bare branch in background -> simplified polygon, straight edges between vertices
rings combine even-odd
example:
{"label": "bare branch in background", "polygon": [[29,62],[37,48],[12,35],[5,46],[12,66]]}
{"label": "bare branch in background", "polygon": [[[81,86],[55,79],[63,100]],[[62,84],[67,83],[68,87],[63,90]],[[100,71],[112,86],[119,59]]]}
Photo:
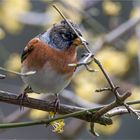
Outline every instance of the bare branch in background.
{"label": "bare branch in background", "polygon": [[6,77],[6,75],[0,74],[0,79],[5,79]]}
{"label": "bare branch in background", "polygon": [[135,27],[140,23],[140,17],[136,18],[134,18],[130,19],[122,24],[118,27],[109,33],[108,33],[102,38],[101,38],[97,41],[96,41],[94,45],[96,47],[91,48],[92,50],[92,51],[96,52],[102,48],[105,44],[110,44],[114,42],[123,35],[128,32]]}
{"label": "bare branch in background", "polygon": [[28,13],[23,13],[23,14],[18,17],[20,18],[18,18],[21,23],[30,25],[43,26],[47,25],[50,20],[50,15],[46,13],[42,13],[32,12],[26,12]]}

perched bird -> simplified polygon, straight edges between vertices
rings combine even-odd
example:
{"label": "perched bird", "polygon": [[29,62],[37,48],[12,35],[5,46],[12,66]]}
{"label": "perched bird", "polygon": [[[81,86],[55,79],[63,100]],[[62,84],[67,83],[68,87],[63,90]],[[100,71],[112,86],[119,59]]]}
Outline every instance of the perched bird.
{"label": "perched bird", "polygon": [[[21,72],[25,73],[29,71],[35,71],[37,72],[33,75],[27,76],[22,76],[23,81],[31,88],[27,88],[27,89],[31,89],[35,92],[40,93],[48,93],[58,95],[70,82],[74,73],[75,69],[75,67],[71,67],[67,65],[69,64],[78,62],[77,61],[77,46],[81,44],[80,38],[78,38],[78,37],[75,33],[69,26],[65,20],[62,20],[62,21],[54,25],[47,30],[47,31],[40,34],[31,40],[29,42],[25,48],[24,49],[21,58],[22,65]],[[75,24],[70,21],[71,24],[80,36],[82,36],[79,27]]]}

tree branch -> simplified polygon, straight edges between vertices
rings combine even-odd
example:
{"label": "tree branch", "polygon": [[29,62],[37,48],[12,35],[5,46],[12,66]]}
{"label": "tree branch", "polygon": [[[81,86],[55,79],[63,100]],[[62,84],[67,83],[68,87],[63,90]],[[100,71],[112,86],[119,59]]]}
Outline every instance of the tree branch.
{"label": "tree branch", "polygon": [[[14,123],[0,124],[0,128],[6,128],[21,127],[35,125],[48,124],[53,121],[60,119],[66,119],[64,118],[74,117],[80,119],[85,120],[89,122],[94,122],[99,123],[104,125],[108,125],[112,124],[112,120],[107,117],[101,117],[97,119],[99,120],[95,120],[93,116],[96,111],[100,114],[99,115],[106,113],[104,112],[109,112],[106,114],[110,117],[117,115],[124,114],[128,113],[128,109],[127,111],[121,108],[113,111],[108,111],[114,108],[119,105],[115,102],[113,102],[113,103],[99,107],[94,108],[90,109],[86,109],[78,107],[70,106],[62,104],[60,105],[60,109],[58,109],[58,113],[62,114],[66,114],[55,118],[49,119],[39,120],[35,121],[27,122]],[[29,98],[30,102],[30,103],[25,99],[22,103],[22,104],[24,107],[28,107],[45,111],[53,111],[54,109],[54,107],[50,105],[50,100],[48,101],[46,101],[38,99]],[[20,103],[19,99],[16,98],[19,96],[12,93],[0,90],[0,101],[12,104],[19,105],[20,105]],[[135,101],[127,102],[128,105],[136,104],[140,103],[140,101],[139,100]],[[127,93],[121,98],[124,100],[131,94]],[[105,107],[109,110],[105,110],[107,111],[102,112]],[[139,112],[140,112],[140,111],[136,111]]]}
{"label": "tree branch", "polygon": [[[17,97],[19,96],[13,93],[0,90],[0,101],[3,102],[11,104],[20,105],[31,108],[45,111],[50,112],[55,110],[55,108],[51,103],[50,99],[45,101],[44,100],[36,99],[28,97],[30,102],[27,101],[29,100],[23,99],[25,100],[21,104],[20,100]],[[58,109],[58,113],[61,114],[65,114],[74,113],[78,111],[83,111],[85,112],[80,115],[77,115],[76,118],[88,121],[89,122],[95,122],[94,118],[93,120],[92,118],[93,114],[85,111],[85,108],[77,107],[68,105],[60,104],[60,108]],[[96,122],[101,124],[104,125],[108,125],[112,124],[112,120],[103,116],[103,117],[99,118],[101,119],[96,120]],[[94,112],[99,109],[101,108],[99,107],[91,109],[89,109],[93,112]]]}
{"label": "tree branch", "polygon": [[[129,113],[127,109],[117,108],[115,109],[114,109],[108,112],[107,115],[107,116],[112,117],[117,115],[121,115],[128,114]],[[134,110],[135,112],[140,113],[140,110]]]}

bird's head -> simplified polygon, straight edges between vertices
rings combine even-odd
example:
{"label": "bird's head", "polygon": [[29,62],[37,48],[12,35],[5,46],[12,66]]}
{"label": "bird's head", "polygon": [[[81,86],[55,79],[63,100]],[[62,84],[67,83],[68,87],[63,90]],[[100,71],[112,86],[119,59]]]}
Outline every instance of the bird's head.
{"label": "bird's head", "polygon": [[[65,50],[69,48],[72,44],[76,46],[80,45],[81,42],[80,41],[75,33],[69,26],[65,20],[62,20],[62,21],[54,25],[52,26],[54,27],[49,28],[47,31],[40,35],[40,39],[51,46],[53,48],[55,48],[59,50]],[[82,35],[78,26],[79,25],[74,24],[73,22],[69,21],[74,28],[77,32],[80,35],[78,36],[82,36]]]}

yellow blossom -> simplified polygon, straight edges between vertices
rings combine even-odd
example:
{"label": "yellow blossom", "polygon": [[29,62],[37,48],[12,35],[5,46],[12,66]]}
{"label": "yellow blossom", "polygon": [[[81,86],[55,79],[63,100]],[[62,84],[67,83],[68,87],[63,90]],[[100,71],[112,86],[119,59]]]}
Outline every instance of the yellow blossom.
{"label": "yellow blossom", "polygon": [[[80,13],[81,12],[76,12],[70,8],[70,9],[65,7],[59,2],[56,1],[54,4],[58,6],[56,7],[60,7],[58,8],[61,9],[62,13],[63,11],[67,17],[72,21],[78,24],[79,23],[81,22],[82,16]],[[61,17],[57,12],[56,13],[52,7],[47,7],[47,10],[46,11],[48,15],[52,15],[53,12],[53,16],[50,16],[50,20],[47,22],[47,26],[51,26],[50,25],[52,26],[52,22],[54,24],[63,19]],[[72,6],[73,7],[76,9],[80,8],[79,9],[85,8],[84,7],[83,2],[80,0],[76,0],[77,5],[76,3],[75,5],[75,2],[71,0],[70,0],[66,2],[68,6]],[[64,2],[65,4],[65,1]]]}
{"label": "yellow blossom", "polygon": [[27,0],[2,0],[2,4],[0,6],[0,24],[8,31],[12,33],[16,33],[17,31],[21,29],[22,25],[19,21],[19,16],[29,10],[31,6],[29,1]]}
{"label": "yellow blossom", "polygon": [[[9,70],[15,71],[19,71],[21,67],[20,55],[16,53],[12,53],[7,60],[5,64],[5,68]],[[13,75],[12,73],[11,75]]]}
{"label": "yellow blossom", "polygon": [[52,110],[50,113],[49,111],[49,118],[54,118],[55,114]]}
{"label": "yellow blossom", "polygon": [[[75,93],[82,98],[89,101],[93,101],[93,90],[94,92],[96,88],[95,84],[92,82],[94,80],[91,79],[90,77],[92,76],[89,76],[89,72],[83,71],[81,72],[76,76],[74,80],[75,86],[74,85],[75,91]],[[93,80],[92,81],[88,82],[90,81],[88,80],[91,80]],[[93,75],[94,77],[94,74]]]}
{"label": "yellow blossom", "polygon": [[43,119],[47,117],[48,116],[48,112],[34,109],[32,109],[29,114],[29,118],[33,119],[31,120]]}
{"label": "yellow blossom", "polygon": [[61,120],[57,120],[50,123],[50,124],[53,128],[53,130],[52,131],[57,133],[61,133],[65,130],[64,129],[65,124],[63,119],[59,119]]}
{"label": "yellow blossom", "polygon": [[134,36],[128,40],[125,47],[127,52],[129,56],[133,57],[136,56],[140,45],[140,42],[137,37]]}
{"label": "yellow blossom", "polygon": [[100,135],[112,135],[116,133],[119,129],[121,124],[121,120],[117,117],[114,117],[113,120],[113,124],[111,125],[103,126],[105,125],[96,124],[95,127],[95,132],[96,130],[99,134]]}
{"label": "yellow blossom", "polygon": [[121,9],[121,4],[118,2],[114,2],[110,0],[104,0],[102,4],[103,9],[105,13],[106,14],[110,16],[117,16],[119,13]]}
{"label": "yellow blossom", "polygon": [[[140,87],[134,87],[131,91],[132,95],[126,100],[129,101],[140,100]],[[140,104],[136,104],[134,105],[131,106],[136,109],[140,109]]]}
{"label": "yellow blossom", "polygon": [[134,8],[133,8],[130,13],[130,17],[133,18],[139,18],[140,13],[140,9],[139,6]]}
{"label": "yellow blossom", "polygon": [[5,37],[5,33],[3,29],[1,27],[0,30],[0,40],[4,38]]}
{"label": "yellow blossom", "polygon": [[99,85],[101,86],[102,83],[104,83],[105,79],[103,79],[103,76],[99,76],[102,74],[99,72],[91,73],[86,70],[82,70],[84,71],[79,72],[75,78],[74,79],[74,84],[75,84],[74,88],[76,95],[77,95],[86,100],[92,102],[100,102],[100,100],[101,100],[107,95],[105,94],[100,94],[95,92],[95,90],[99,88],[98,84]]}
{"label": "yellow blossom", "polygon": [[100,61],[101,62],[108,73],[114,75],[121,76],[125,73],[126,73],[129,68],[129,60],[126,54],[122,52],[114,50],[111,48],[107,48],[105,49],[104,49],[97,54],[96,56]]}

